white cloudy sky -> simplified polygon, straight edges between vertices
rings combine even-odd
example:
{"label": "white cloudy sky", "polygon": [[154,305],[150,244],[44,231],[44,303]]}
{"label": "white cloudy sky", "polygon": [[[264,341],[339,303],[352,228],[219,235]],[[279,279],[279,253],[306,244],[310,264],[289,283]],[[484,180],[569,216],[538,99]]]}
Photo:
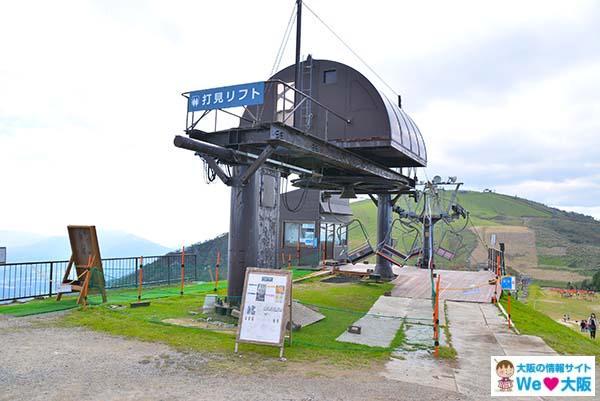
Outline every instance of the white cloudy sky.
{"label": "white cloudy sky", "polygon": [[[294,0],[250,1],[22,1],[0,2],[0,229],[63,235],[66,224],[89,224],[130,232],[172,247],[211,237],[228,229],[229,190],[221,184],[205,185],[201,179],[201,163],[190,153],[173,147],[172,138],[184,128],[185,104],[181,91],[267,79]],[[464,2],[311,0],[308,4],[326,21],[403,96],[404,107],[423,131],[429,153],[428,174],[457,175],[472,189],[490,188],[600,217],[600,3],[592,1],[540,1]],[[306,12],[303,54],[343,61],[370,75],[366,69]],[[291,41],[282,66],[293,62]]]}

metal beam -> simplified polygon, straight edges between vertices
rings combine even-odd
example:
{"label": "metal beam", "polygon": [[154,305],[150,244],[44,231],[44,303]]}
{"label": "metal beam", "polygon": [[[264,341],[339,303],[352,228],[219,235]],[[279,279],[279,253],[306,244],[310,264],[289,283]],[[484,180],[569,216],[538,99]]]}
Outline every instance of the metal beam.
{"label": "metal beam", "polygon": [[268,145],[261,153],[257,159],[246,169],[239,179],[240,183],[243,185],[247,184],[247,183],[250,178],[267,160],[275,150],[274,146]]}
{"label": "metal beam", "polygon": [[177,147],[193,151],[220,159],[231,161],[237,160],[237,156],[233,150],[224,148],[220,146],[209,143],[199,141],[185,137],[177,135],[174,139],[174,145]]}
{"label": "metal beam", "polygon": [[202,157],[221,180],[224,184],[229,186],[231,183],[231,177],[227,176],[223,170],[218,165],[215,159],[212,157],[204,154],[198,153],[198,155]]}
{"label": "metal beam", "polygon": [[394,171],[339,147],[315,137],[310,136],[292,128],[281,125],[273,125],[271,126],[269,143],[284,146],[284,147],[316,156],[341,169],[358,171],[401,183],[409,184],[408,178]]}

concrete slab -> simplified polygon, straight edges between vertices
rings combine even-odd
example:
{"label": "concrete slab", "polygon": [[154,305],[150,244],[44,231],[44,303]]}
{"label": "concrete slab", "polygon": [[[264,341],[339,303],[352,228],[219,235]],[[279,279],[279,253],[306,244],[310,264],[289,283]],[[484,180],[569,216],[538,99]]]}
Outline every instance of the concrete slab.
{"label": "concrete slab", "polygon": [[[348,342],[372,346],[389,347],[392,341],[403,321],[413,325],[421,324],[432,325],[432,308],[430,300],[422,299],[415,299],[396,297],[388,297],[382,296],[373,305],[368,313],[353,324],[361,327],[361,334],[352,334],[345,332],[337,338],[337,341]],[[445,325],[445,317],[442,310],[440,314],[440,323]],[[426,326],[428,330],[432,330],[432,326]],[[429,342],[431,345],[431,334]]]}
{"label": "concrete slab", "polygon": [[292,304],[292,319],[294,323],[303,327],[313,324],[325,318],[325,316],[314,310],[306,306],[294,301]]}
{"label": "concrete slab", "polygon": [[403,314],[410,300],[381,296],[371,308],[368,313],[353,324],[361,327],[361,334],[353,334],[345,332],[337,338],[337,341],[360,344],[370,346],[389,347],[392,341],[403,322]]}
{"label": "concrete slab", "polygon": [[[413,324],[405,323],[404,333],[405,337],[405,341],[398,351],[415,351],[421,349],[433,349],[433,326],[429,325]],[[447,345],[446,337],[444,330],[440,329],[439,340],[440,345],[445,346]]]}
{"label": "concrete slab", "polygon": [[382,373],[383,376],[391,380],[395,380],[438,388],[453,391],[457,391],[451,362],[445,361],[439,361],[432,358],[428,351],[422,350],[404,354],[399,356],[395,355],[385,364],[385,369]]}
{"label": "concrete slab", "polygon": [[[454,370],[454,375],[458,391],[475,399],[482,400],[492,399],[490,395],[489,364],[489,355],[555,355],[557,354],[538,337],[518,335],[508,329],[506,321],[498,311],[496,305],[459,302],[448,302],[448,315],[450,332],[452,336],[452,343],[458,354],[458,363]],[[528,399],[540,399],[529,397]],[[511,397],[515,401],[517,398]]]}

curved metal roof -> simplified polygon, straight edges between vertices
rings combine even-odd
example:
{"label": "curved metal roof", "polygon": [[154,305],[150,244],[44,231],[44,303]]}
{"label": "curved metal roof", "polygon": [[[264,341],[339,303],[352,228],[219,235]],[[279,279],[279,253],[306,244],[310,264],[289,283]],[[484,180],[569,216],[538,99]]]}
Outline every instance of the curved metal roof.
{"label": "curved metal roof", "polygon": [[382,92],[378,90],[381,97],[384,101],[390,123],[390,128],[392,132],[392,138],[400,138],[400,144],[406,151],[411,152],[413,156],[420,159],[426,164],[427,162],[427,153],[423,137],[418,127],[409,115],[395,103],[391,102]]}
{"label": "curved metal roof", "polygon": [[[408,114],[395,103],[391,101],[362,74],[350,66],[335,61],[314,59],[310,57],[301,63],[302,73],[302,81],[299,89],[304,93],[344,118],[337,118],[314,102],[308,101],[304,102],[294,115],[295,120],[289,118],[277,120],[280,89],[276,88],[282,82],[292,86],[295,78],[295,66],[291,65],[279,71],[268,81],[270,90],[265,91],[265,104],[261,106],[250,106],[244,117],[259,116],[259,121],[280,121],[346,149],[388,167],[424,167],[427,163],[426,146],[420,130]],[[294,97],[293,92],[287,102],[288,108],[293,108]]]}

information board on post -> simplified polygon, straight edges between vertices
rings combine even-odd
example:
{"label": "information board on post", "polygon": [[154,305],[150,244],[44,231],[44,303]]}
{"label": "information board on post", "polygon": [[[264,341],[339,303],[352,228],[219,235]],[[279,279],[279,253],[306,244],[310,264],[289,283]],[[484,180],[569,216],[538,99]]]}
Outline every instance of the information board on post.
{"label": "information board on post", "polygon": [[237,353],[239,342],[276,346],[281,348],[279,357],[283,356],[283,350],[286,329],[292,329],[288,324],[291,320],[291,271],[285,270],[254,268],[247,268],[246,274],[235,349]]}

